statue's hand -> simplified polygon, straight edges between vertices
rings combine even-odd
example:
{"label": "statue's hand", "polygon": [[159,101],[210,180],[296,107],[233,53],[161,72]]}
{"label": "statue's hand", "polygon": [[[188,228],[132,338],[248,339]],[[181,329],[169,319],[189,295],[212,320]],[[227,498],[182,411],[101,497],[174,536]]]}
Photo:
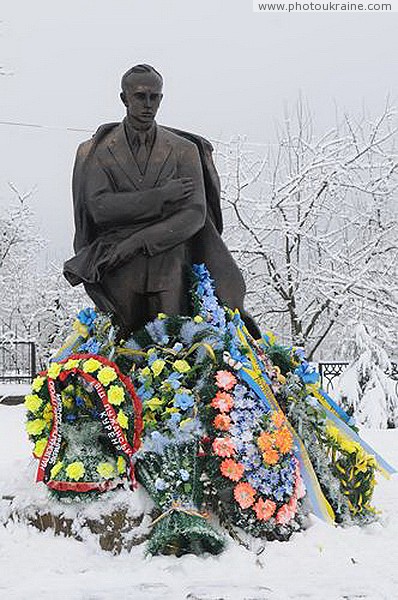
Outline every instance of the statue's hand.
{"label": "statue's hand", "polygon": [[112,270],[126,262],[135,255],[141,250],[133,240],[134,236],[133,236],[118,243],[113,250],[113,252],[107,262],[106,270]]}
{"label": "statue's hand", "polygon": [[162,188],[165,198],[163,205],[163,210],[166,214],[170,214],[176,212],[182,207],[183,207],[186,201],[192,194],[194,190],[193,180],[189,177],[182,177],[184,178],[175,179],[170,181]]}

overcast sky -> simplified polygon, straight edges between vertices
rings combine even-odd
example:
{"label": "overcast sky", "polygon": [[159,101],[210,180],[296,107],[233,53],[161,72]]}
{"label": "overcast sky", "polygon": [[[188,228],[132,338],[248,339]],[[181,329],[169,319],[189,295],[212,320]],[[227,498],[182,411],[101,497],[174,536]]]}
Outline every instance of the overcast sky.
{"label": "overcast sky", "polygon": [[101,123],[123,118],[123,108],[118,97],[120,75],[132,65],[141,62],[152,63],[165,78],[164,100],[158,118],[160,123],[195,131],[210,138],[227,139],[238,133],[247,135],[252,142],[272,143],[275,121],[282,117],[285,104],[292,105],[300,92],[308,99],[320,128],[325,128],[334,122],[335,104],[353,113],[360,112],[365,104],[374,115],[381,111],[387,95],[396,102],[398,93],[398,13],[372,14],[269,14],[252,12],[252,0],[173,0],[4,0],[0,15],[0,64],[8,75],[0,77],[1,94],[0,120],[45,125],[49,127],[39,129],[0,125],[0,204],[7,204],[11,195],[6,182],[11,181],[23,191],[37,186],[34,204],[40,218],[42,229],[59,261],[70,254],[73,229],[70,192],[70,176],[77,144],[87,138],[87,133],[69,131],[65,128],[95,129]]}

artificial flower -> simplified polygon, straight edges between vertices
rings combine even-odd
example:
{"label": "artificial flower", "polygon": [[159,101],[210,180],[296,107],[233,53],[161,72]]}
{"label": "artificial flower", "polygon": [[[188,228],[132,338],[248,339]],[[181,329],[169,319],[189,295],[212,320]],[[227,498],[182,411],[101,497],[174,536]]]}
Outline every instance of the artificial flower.
{"label": "artificial flower", "polygon": [[297,476],[295,484],[294,492],[295,498],[300,499],[304,497],[306,493],[306,489],[303,480],[301,476]]}
{"label": "artificial flower", "polygon": [[263,451],[265,451],[271,449],[273,445],[274,439],[272,435],[270,433],[266,432],[262,432],[258,438],[257,441],[258,447]]}
{"label": "artificial flower", "polygon": [[88,360],[84,362],[83,367],[83,371],[86,373],[92,373],[96,371],[101,367],[102,363],[96,359],[90,358]]}
{"label": "artificial flower", "polygon": [[45,406],[42,415],[47,424],[49,424],[52,422],[53,418],[53,410],[52,406],[50,402],[47,402]]}
{"label": "artificial flower", "polygon": [[194,399],[193,395],[189,393],[183,392],[184,393],[179,393],[175,394],[174,399],[174,406],[181,409],[181,410],[185,411],[189,408],[191,408],[194,404]]}
{"label": "artificial flower", "polygon": [[263,456],[264,463],[269,465],[273,465],[277,463],[279,459],[279,455],[277,451],[273,448],[269,448],[264,451],[262,456]]}
{"label": "artificial flower", "polygon": [[115,474],[114,466],[111,463],[107,462],[102,462],[100,463],[99,463],[96,469],[98,474],[105,479],[109,479],[113,477]]}
{"label": "artificial flower", "polygon": [[149,367],[147,366],[141,370],[141,373],[145,378],[150,376],[151,375],[151,371]]}
{"label": "artificial flower", "polygon": [[80,323],[87,326],[88,330],[90,331],[93,329],[94,323],[97,317],[97,313],[96,312],[93,308],[89,307],[88,307],[84,309],[83,309],[79,312],[77,316]]}
{"label": "artificial flower", "polygon": [[69,359],[63,366],[64,370],[70,370],[77,369],[79,365],[80,361],[77,359]]}
{"label": "artificial flower", "polygon": [[215,417],[215,418],[213,422],[214,427],[222,431],[228,431],[230,427],[231,423],[231,420],[229,416],[224,414],[220,414]]}
{"label": "artificial flower", "polygon": [[69,479],[72,479],[76,481],[80,479],[84,476],[85,472],[85,469],[83,464],[81,461],[77,461],[70,464],[66,467],[66,474]]}
{"label": "artificial flower", "polygon": [[288,523],[294,516],[294,514],[288,504],[284,504],[278,511],[276,515],[276,521],[279,525],[283,525]]}
{"label": "artificial flower", "polygon": [[32,412],[36,412],[39,409],[43,402],[41,398],[35,394],[31,395],[27,395],[25,398],[24,405],[28,411]]}
{"label": "artificial flower", "polygon": [[33,381],[31,386],[33,391],[36,392],[40,391],[45,381],[45,377],[41,376],[37,376]]}
{"label": "artificial flower", "polygon": [[63,393],[61,393],[62,401],[63,406],[65,406],[65,408],[69,409],[69,410],[73,408],[73,397]]}
{"label": "artificial flower", "polygon": [[107,386],[113,381],[117,378],[117,374],[115,370],[111,367],[106,366],[101,369],[98,373],[97,377],[100,382],[101,383],[105,386]]}
{"label": "artificial flower", "polygon": [[278,429],[282,427],[284,424],[286,420],[284,413],[281,411],[276,411],[278,412],[274,412],[271,418],[273,423]]}
{"label": "artificial flower", "polygon": [[64,466],[62,462],[57,462],[52,468],[50,472],[50,478],[53,479],[57,476],[58,473],[62,470],[63,466]]}
{"label": "artificial flower", "polygon": [[275,512],[276,508],[276,503],[269,499],[264,500],[260,498],[253,507],[256,514],[257,520],[268,521],[272,517]]}
{"label": "artificial flower", "polygon": [[33,419],[35,420],[31,420],[27,421],[26,426],[26,430],[29,435],[35,436],[40,434],[46,427],[46,421],[42,419]]}
{"label": "artificial flower", "polygon": [[183,482],[187,482],[190,478],[190,476],[189,472],[185,469],[180,469],[179,471],[180,477]]}
{"label": "artificial flower", "polygon": [[111,404],[115,405],[119,405],[124,401],[125,397],[124,389],[120,386],[116,385],[111,385],[108,390],[108,399]]}
{"label": "artificial flower", "polygon": [[155,411],[157,410],[164,405],[164,401],[160,399],[157,397],[152,397],[151,399],[145,402],[145,407],[150,409],[151,411]]}
{"label": "artificial flower", "polygon": [[230,438],[215,438],[212,445],[213,452],[220,457],[232,457],[236,450],[235,445]]}
{"label": "artificial flower", "polygon": [[284,427],[275,433],[275,444],[279,449],[281,453],[285,454],[291,450],[293,442],[293,437],[288,428]]}
{"label": "artificial flower", "polygon": [[173,364],[173,369],[178,372],[181,373],[185,373],[189,372],[191,368],[189,364],[186,360],[176,360]]}
{"label": "artificial flower", "polygon": [[119,424],[123,429],[127,429],[128,427],[128,418],[126,414],[124,413],[122,409],[118,412],[117,416],[117,420]]}
{"label": "artificial flower", "polygon": [[52,362],[47,372],[48,377],[52,379],[56,379],[59,375],[61,371],[62,367],[63,366],[55,362]]}
{"label": "artificial flower", "polygon": [[164,360],[158,359],[154,361],[151,366],[152,371],[155,376],[156,377],[160,375],[164,368],[166,363],[165,362]]}
{"label": "artificial flower", "polygon": [[224,459],[220,465],[220,470],[223,476],[228,478],[234,481],[239,481],[243,475],[244,471],[244,466],[232,459],[228,458]]}
{"label": "artificial flower", "polygon": [[212,407],[219,410],[221,412],[229,412],[234,405],[234,401],[231,395],[226,392],[220,392],[220,390],[212,400],[211,405]]}
{"label": "artificial flower", "polygon": [[234,497],[235,499],[242,509],[246,509],[253,505],[256,493],[253,487],[249,483],[245,482],[241,482],[236,485],[234,491]]}
{"label": "artificial flower", "polygon": [[35,444],[33,452],[36,457],[39,458],[42,456],[47,445],[47,438],[40,438]]}
{"label": "artificial flower", "polygon": [[232,389],[235,385],[237,381],[234,375],[228,371],[224,370],[221,370],[216,373],[216,384],[218,387],[227,391]]}
{"label": "artificial flower", "polygon": [[125,473],[126,471],[126,462],[123,456],[118,456],[117,461],[117,470],[120,475]]}

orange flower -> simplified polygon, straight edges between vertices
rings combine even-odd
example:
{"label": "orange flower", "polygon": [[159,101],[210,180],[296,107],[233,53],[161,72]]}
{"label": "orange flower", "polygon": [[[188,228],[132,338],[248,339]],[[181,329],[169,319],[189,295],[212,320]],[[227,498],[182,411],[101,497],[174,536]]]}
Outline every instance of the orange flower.
{"label": "orange flower", "polygon": [[231,423],[230,417],[224,414],[220,414],[215,417],[215,418],[213,422],[215,428],[216,428],[223,431],[228,431],[230,427]]}
{"label": "orange flower", "polygon": [[272,516],[275,512],[276,508],[276,503],[268,499],[264,501],[261,497],[256,503],[253,508],[256,514],[258,520],[268,521]]}
{"label": "orange flower", "polygon": [[293,439],[292,435],[287,427],[284,427],[275,433],[275,443],[282,453],[284,454],[290,451],[292,447]]}
{"label": "orange flower", "polygon": [[258,445],[260,449],[264,451],[268,450],[272,448],[273,442],[274,440],[272,435],[266,432],[262,432],[260,436],[258,437],[257,442]]}
{"label": "orange flower", "polygon": [[239,481],[243,474],[244,470],[244,466],[230,458],[228,458],[223,460],[220,466],[220,470],[223,476],[228,478],[234,481]]}
{"label": "orange flower", "polygon": [[226,392],[217,392],[216,396],[212,399],[211,406],[217,409],[221,412],[229,412],[233,406],[234,402],[232,396]]}
{"label": "orange flower", "polygon": [[242,509],[246,509],[253,505],[256,492],[255,491],[250,484],[245,482],[241,482],[235,487],[234,491],[234,495],[235,499]]}
{"label": "orange flower", "polygon": [[282,427],[284,424],[286,419],[284,413],[281,411],[276,411],[272,416],[272,421],[274,424],[278,429]]}
{"label": "orange flower", "polygon": [[273,448],[269,448],[263,452],[263,459],[265,463],[269,465],[273,465],[277,463],[279,459],[279,455],[277,451]]}
{"label": "orange flower", "polygon": [[233,388],[237,382],[237,380],[233,374],[228,371],[222,370],[223,371],[218,371],[216,374],[216,381],[217,387],[218,387],[227,391]]}
{"label": "orange flower", "polygon": [[235,446],[230,438],[215,438],[215,439],[212,445],[213,452],[220,457],[231,457],[235,452]]}
{"label": "orange flower", "polygon": [[276,515],[276,520],[278,524],[283,525],[289,522],[294,516],[294,514],[288,504],[284,504],[278,511]]}

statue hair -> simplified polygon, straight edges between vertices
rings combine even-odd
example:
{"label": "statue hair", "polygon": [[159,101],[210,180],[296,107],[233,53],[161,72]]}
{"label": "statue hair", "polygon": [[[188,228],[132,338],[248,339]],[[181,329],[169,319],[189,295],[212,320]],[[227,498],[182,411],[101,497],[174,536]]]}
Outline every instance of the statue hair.
{"label": "statue hair", "polygon": [[135,74],[142,74],[147,73],[155,75],[156,77],[160,79],[161,83],[163,83],[163,77],[155,68],[150,65],[146,64],[139,64],[132,67],[127,71],[123,75],[121,81],[121,86],[123,93],[125,90],[127,85],[127,81],[129,77]]}

